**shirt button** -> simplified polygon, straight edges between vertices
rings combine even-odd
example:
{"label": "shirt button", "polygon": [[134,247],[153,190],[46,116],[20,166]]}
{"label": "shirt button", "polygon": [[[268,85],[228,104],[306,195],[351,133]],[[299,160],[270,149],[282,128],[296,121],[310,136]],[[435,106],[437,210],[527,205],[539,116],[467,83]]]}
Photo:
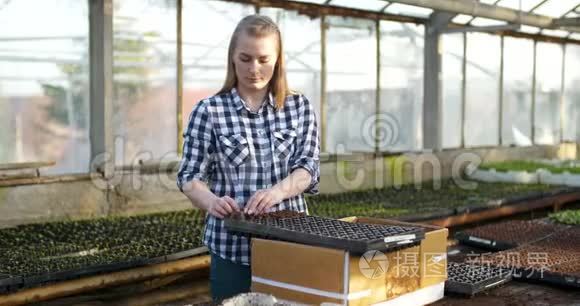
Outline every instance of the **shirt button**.
{"label": "shirt button", "polygon": [[263,136],[265,134],[264,130],[260,129],[259,128],[258,133],[259,135]]}

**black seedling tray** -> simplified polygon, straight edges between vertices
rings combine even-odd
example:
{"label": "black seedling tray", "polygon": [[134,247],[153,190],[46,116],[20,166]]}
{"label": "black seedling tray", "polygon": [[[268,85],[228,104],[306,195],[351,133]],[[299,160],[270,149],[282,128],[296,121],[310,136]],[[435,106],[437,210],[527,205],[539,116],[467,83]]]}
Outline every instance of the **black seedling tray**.
{"label": "black seedling tray", "polygon": [[459,241],[462,244],[493,251],[501,251],[517,247],[517,244],[496,240],[478,237],[476,236],[470,235],[464,232],[459,232],[454,235],[455,239]]}
{"label": "black seedling tray", "polygon": [[79,269],[49,273],[27,277],[25,277],[23,282],[25,286],[36,286],[36,285],[48,282],[62,281],[82,277],[133,268],[149,265],[152,265],[185,258],[207,253],[208,251],[207,247],[203,246],[189,250],[152,258],[146,258],[132,259],[127,261],[103,264],[86,267]]}
{"label": "black seedling tray", "polygon": [[449,293],[467,295],[471,296],[498,286],[503,284],[511,280],[511,276],[509,271],[494,267],[485,265],[476,265],[453,262],[449,262],[447,268],[448,278],[445,283],[445,291]]}
{"label": "black seedling tray", "polygon": [[463,244],[493,251],[501,251],[532,243],[536,241],[543,240],[567,229],[566,226],[557,225],[534,221],[523,221],[515,220],[513,221],[507,221],[496,224],[490,224],[456,233],[453,237]]}
{"label": "black seedling tray", "polygon": [[276,217],[266,215],[255,217],[248,217],[244,215],[236,215],[225,220],[225,227],[231,231],[246,233],[272,238],[311,245],[341,249],[360,254],[370,250],[387,251],[403,246],[413,245],[424,239],[424,228],[355,223],[320,217],[302,215],[298,216]]}
{"label": "black seedling tray", "polygon": [[83,277],[110,272],[150,265],[176,260],[203,254],[209,252],[206,246],[196,248],[167,255],[151,258],[147,258],[133,259],[128,261],[103,264],[90,266],[72,270],[54,272],[29,276],[23,277],[2,278],[6,275],[0,274],[0,292],[13,291],[9,288],[19,284],[25,287],[33,287],[47,283],[63,281]]}
{"label": "black seedling tray", "polygon": [[22,284],[23,280],[22,281],[22,277],[15,276],[4,274],[0,274],[0,290],[4,287],[14,286]]}
{"label": "black seedling tray", "polygon": [[518,280],[549,284],[559,286],[576,288],[580,288],[580,275],[573,275],[562,273],[555,272],[547,270],[541,271],[537,269],[525,268],[517,268],[513,270],[513,278]]}

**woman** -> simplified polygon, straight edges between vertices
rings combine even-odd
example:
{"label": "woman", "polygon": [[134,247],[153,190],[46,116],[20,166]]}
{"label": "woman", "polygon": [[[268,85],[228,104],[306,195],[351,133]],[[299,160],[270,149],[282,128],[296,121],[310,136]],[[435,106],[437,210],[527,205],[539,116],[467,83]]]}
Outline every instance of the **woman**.
{"label": "woman", "polygon": [[252,15],[241,19],[232,36],[229,47],[226,79],[223,88],[215,95],[197,103],[190,116],[188,126],[184,136],[183,158],[177,178],[178,186],[196,207],[207,211],[204,241],[211,253],[210,281],[213,300],[218,301],[249,290],[251,281],[249,238],[231,233],[224,228],[223,219],[234,213],[245,213],[251,215],[283,210],[308,212],[303,193],[318,194],[319,172],[319,142],[314,110],[311,103],[302,95],[291,92],[287,85],[283,48],[279,28],[270,18],[258,15]]}

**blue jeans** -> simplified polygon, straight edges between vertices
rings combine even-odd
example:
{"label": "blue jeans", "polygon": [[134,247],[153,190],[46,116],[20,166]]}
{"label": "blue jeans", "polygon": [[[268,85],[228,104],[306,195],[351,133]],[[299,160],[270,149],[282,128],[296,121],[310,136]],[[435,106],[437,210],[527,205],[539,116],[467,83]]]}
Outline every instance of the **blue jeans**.
{"label": "blue jeans", "polygon": [[210,278],[211,295],[214,302],[218,302],[241,293],[245,293],[250,291],[251,281],[251,270],[250,266],[235,263],[229,260],[224,259],[210,251],[211,255]]}

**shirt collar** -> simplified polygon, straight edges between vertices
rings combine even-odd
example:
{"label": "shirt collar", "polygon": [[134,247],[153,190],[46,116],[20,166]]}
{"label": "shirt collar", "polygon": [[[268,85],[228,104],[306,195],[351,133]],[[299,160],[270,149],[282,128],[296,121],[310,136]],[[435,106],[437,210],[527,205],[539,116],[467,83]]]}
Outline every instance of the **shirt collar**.
{"label": "shirt collar", "polygon": [[[251,111],[249,106],[246,103],[241,97],[235,87],[233,87],[230,92],[236,108],[237,110],[241,110],[242,108],[246,108],[249,112]],[[274,108],[275,108],[275,102],[273,94],[269,91],[267,96],[267,100],[270,105]]]}

